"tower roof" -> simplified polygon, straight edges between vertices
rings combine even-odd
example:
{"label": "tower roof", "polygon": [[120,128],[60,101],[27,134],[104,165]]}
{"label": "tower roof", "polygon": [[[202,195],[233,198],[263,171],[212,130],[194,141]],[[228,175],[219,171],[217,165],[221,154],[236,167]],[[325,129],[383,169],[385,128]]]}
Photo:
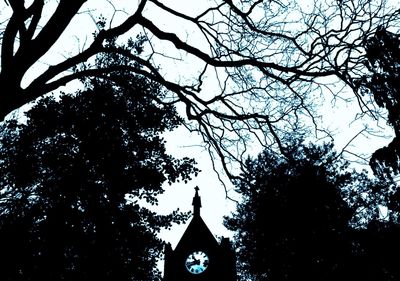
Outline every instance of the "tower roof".
{"label": "tower roof", "polygon": [[190,245],[196,244],[199,247],[206,247],[213,246],[218,247],[219,244],[203,220],[200,215],[201,201],[198,191],[200,190],[196,185],[195,190],[195,194],[192,201],[193,209],[193,216],[190,222],[181,239],[177,245],[175,250],[177,251]]}
{"label": "tower roof", "polygon": [[[193,205],[193,216],[183,235],[174,250],[168,244],[165,249],[164,281],[188,280],[186,281],[204,281],[215,280],[236,281],[235,254],[227,238],[223,238],[219,244],[203,220],[200,215],[201,202],[199,194],[199,188],[195,186],[195,192],[192,203]],[[204,271],[193,271],[193,264],[200,265]]]}

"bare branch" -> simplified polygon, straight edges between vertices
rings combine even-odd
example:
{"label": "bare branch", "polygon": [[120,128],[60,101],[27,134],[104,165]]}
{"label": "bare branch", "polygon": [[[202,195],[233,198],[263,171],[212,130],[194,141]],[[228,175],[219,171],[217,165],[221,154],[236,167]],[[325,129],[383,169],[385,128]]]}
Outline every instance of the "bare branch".
{"label": "bare branch", "polygon": [[[206,146],[214,156],[221,158],[221,165],[231,178],[235,177],[231,168],[242,161],[251,151],[250,146],[267,147],[285,152],[285,139],[292,134],[303,134],[310,131],[330,137],[329,130],[322,125],[319,107],[327,99],[334,101],[351,99],[344,94],[355,89],[354,80],[368,71],[363,62],[363,41],[381,25],[399,28],[400,10],[390,7],[385,0],[348,0],[340,1],[314,0],[307,5],[300,1],[290,0],[263,1],[259,0],[237,1],[228,0],[196,1],[202,7],[190,14],[183,11],[181,5],[174,1],[140,0],[130,2],[130,13],[120,8],[118,1],[107,0],[107,9],[113,9],[110,22],[99,30],[87,30],[88,38],[94,38],[77,53],[70,55],[60,62],[52,63],[23,89],[21,85],[24,76],[47,52],[54,52],[53,45],[61,39],[75,16],[85,11],[95,12],[99,2],[94,0],[59,0],[53,15],[43,15],[48,1],[36,0],[28,7],[24,6],[25,1],[8,1],[13,14],[6,23],[2,39],[0,84],[10,91],[0,94],[0,113],[3,118],[11,111],[70,82],[92,76],[105,77],[116,71],[130,71],[162,84],[169,91],[171,100],[184,105],[187,119],[187,128],[202,135]],[[148,40],[145,50],[141,54],[122,48],[107,48],[108,41],[134,36],[143,30]],[[133,65],[100,69],[90,63],[97,54],[114,53],[131,60]],[[368,115],[377,118],[382,117],[369,98],[355,92],[351,95],[359,104],[360,116]],[[49,17],[48,21],[39,29],[42,17]],[[179,22],[180,26],[174,26],[173,22]]]}

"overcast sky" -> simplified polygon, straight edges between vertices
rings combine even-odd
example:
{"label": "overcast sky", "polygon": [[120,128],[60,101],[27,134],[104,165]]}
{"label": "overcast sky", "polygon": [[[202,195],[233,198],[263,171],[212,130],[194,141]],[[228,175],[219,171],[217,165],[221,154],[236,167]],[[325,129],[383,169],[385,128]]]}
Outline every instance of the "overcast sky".
{"label": "overcast sky", "polygon": [[[190,156],[196,159],[202,172],[192,181],[187,184],[175,184],[170,187],[166,186],[166,193],[159,198],[160,204],[158,208],[161,212],[167,212],[179,208],[183,211],[188,211],[192,209],[191,204],[195,186],[199,186],[202,203],[201,215],[213,233],[218,236],[229,236],[230,234],[222,225],[222,217],[234,210],[235,204],[226,198],[225,190],[214,171],[207,153],[200,145],[201,139],[187,133],[182,128],[167,136],[167,148],[176,157]],[[384,128],[372,139],[358,137],[350,149],[356,152],[370,153],[391,140],[383,137],[391,134],[391,130],[381,123],[373,123],[362,120],[351,122],[356,116],[356,102],[350,104],[344,101],[338,100],[336,105],[340,106],[340,110],[335,108],[332,104],[327,104],[324,109],[325,119],[325,124],[337,133],[335,141],[339,150],[349,141],[365,126],[372,129]],[[31,70],[32,77],[50,63],[56,62],[71,54],[79,52],[92,38],[82,36],[82,32],[89,36],[92,31],[87,32],[87,29],[92,30],[96,28],[95,22],[96,18],[92,18],[88,13],[82,13],[74,19],[72,27],[68,29],[63,41],[58,42],[50,52]],[[166,75],[176,75],[177,80],[181,74],[187,75],[193,69],[191,61],[173,61],[168,63],[160,58],[160,65]],[[184,36],[189,36],[193,39],[195,35],[183,29],[183,24],[174,20],[169,20],[165,15],[161,16],[150,9],[145,12],[153,19],[158,26],[168,27]],[[186,0],[167,0],[163,2],[174,7],[179,7],[181,12],[194,13],[203,10],[203,6],[213,1],[205,0],[190,1]],[[186,226],[177,226],[171,231],[162,233],[162,237],[175,246]],[[110,7],[106,0],[87,1],[85,9],[90,10],[94,8],[98,9],[93,15],[101,11],[104,16],[109,17],[113,15],[105,13],[111,9],[102,9],[101,6]],[[136,1],[128,0],[113,1],[129,12],[134,11]],[[229,195],[236,198],[231,186],[226,178],[224,178]],[[122,11],[115,15],[115,22],[125,15]],[[65,88],[60,90],[69,91],[74,88],[72,83]],[[166,43],[165,50],[169,50],[171,46]],[[200,40],[195,46],[201,46],[202,42]],[[3,1],[0,5],[5,5]],[[4,12],[2,16],[7,16]]]}

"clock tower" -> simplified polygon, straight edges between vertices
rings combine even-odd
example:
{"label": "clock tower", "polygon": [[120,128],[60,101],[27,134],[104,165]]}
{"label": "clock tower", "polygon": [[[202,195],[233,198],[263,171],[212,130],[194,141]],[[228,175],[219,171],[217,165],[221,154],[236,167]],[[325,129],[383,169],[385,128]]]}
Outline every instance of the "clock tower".
{"label": "clock tower", "polygon": [[236,274],[235,255],[228,238],[222,238],[220,242],[217,241],[203,220],[200,215],[201,201],[198,192],[200,188],[196,187],[193,202],[193,216],[186,230],[174,250],[169,243],[165,249],[164,274],[164,281],[216,281],[220,280],[227,281],[236,281]]}

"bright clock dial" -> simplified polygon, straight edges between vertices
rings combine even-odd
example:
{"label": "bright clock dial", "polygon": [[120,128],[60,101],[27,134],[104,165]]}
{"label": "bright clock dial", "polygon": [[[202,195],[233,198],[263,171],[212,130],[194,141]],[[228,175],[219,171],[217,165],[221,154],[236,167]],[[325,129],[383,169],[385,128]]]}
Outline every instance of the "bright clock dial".
{"label": "bright clock dial", "polygon": [[188,255],[186,259],[185,264],[186,268],[190,273],[195,274],[199,274],[205,271],[207,268],[209,264],[209,259],[207,255],[207,254],[202,251],[195,251]]}

